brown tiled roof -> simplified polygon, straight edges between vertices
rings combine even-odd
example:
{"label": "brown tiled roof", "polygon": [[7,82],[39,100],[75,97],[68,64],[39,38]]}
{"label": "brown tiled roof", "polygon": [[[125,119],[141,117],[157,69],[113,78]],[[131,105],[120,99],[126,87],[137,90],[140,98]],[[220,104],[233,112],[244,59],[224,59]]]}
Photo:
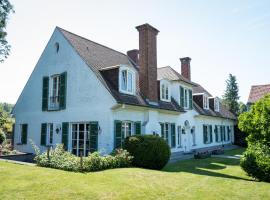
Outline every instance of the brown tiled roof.
{"label": "brown tiled roof", "polygon": [[157,73],[157,78],[158,80],[165,79],[173,81],[179,81],[179,80],[187,83],[193,85],[197,85],[197,84],[190,81],[184,77],[172,68],[169,66],[164,67],[158,68]]}
{"label": "brown tiled roof", "polygon": [[270,84],[266,84],[268,85],[256,85],[252,86],[250,92],[248,100],[247,104],[248,103],[254,103],[263,97],[268,94],[270,94]]}
{"label": "brown tiled roof", "polygon": [[138,93],[135,95],[128,95],[120,93],[115,87],[110,80],[106,79],[106,76],[101,72],[106,69],[113,66],[121,65],[125,65],[137,69],[137,66],[132,62],[128,56],[120,52],[82,37],[58,27],[57,28],[64,36],[79,55],[96,75],[103,84],[114,97],[118,103],[122,103],[132,105],[148,107],[167,110],[180,112],[184,112],[183,108],[179,107],[177,103],[173,100],[174,101],[168,103],[166,102],[159,101],[157,105],[150,104]]}

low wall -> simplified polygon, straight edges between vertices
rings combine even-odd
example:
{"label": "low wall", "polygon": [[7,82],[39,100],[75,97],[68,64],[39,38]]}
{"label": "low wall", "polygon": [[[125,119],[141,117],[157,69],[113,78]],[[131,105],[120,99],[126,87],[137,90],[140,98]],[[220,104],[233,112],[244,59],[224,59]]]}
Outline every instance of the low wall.
{"label": "low wall", "polygon": [[36,162],[34,160],[35,155],[31,153],[22,153],[24,154],[8,155],[4,155],[0,156],[1,159],[12,160],[23,162],[28,162],[32,163]]}

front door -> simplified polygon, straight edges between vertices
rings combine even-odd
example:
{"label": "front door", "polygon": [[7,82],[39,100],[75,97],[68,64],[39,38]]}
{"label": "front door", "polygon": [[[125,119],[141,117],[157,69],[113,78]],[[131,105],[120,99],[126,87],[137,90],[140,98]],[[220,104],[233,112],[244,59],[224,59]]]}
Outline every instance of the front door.
{"label": "front door", "polygon": [[88,156],[90,149],[90,132],[89,127],[90,129],[90,124],[88,123],[75,123],[73,124],[72,125],[72,153],[77,156]]}
{"label": "front door", "polygon": [[191,136],[190,132],[190,128],[185,128],[184,132],[182,134],[183,142],[183,146],[184,152],[190,152],[191,147],[189,146],[191,146],[190,143],[190,134]]}

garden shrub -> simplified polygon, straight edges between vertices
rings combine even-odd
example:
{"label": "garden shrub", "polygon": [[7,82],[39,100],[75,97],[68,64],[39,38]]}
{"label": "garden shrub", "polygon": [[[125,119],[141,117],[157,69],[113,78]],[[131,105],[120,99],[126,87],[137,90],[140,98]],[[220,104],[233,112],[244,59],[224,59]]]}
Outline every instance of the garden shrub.
{"label": "garden shrub", "polygon": [[257,180],[270,182],[270,150],[266,146],[258,144],[256,144],[248,147],[240,161],[240,165],[245,172],[250,176],[257,179]]}
{"label": "garden shrub", "polygon": [[132,158],[127,151],[123,150],[119,150],[114,153],[114,155],[101,156],[98,152],[95,152],[86,157],[81,158],[74,155],[64,150],[63,145],[57,145],[55,149],[50,149],[48,157],[48,152],[43,152],[45,153],[40,154],[40,150],[35,146],[34,147],[36,154],[35,160],[36,160],[38,166],[54,168],[68,171],[72,171],[79,172],[77,171],[85,172],[98,171],[108,169],[123,167],[131,167]]}
{"label": "garden shrub", "polygon": [[249,112],[246,112],[240,115],[238,119],[238,126],[241,131],[247,133],[247,137],[248,147],[241,160],[240,164],[244,171],[249,175],[259,180],[266,181],[270,182],[270,95],[266,95],[266,96],[255,103],[251,108]]}
{"label": "garden shrub", "polygon": [[6,139],[5,133],[0,129],[0,145],[2,145],[2,144]]}
{"label": "garden shrub", "polygon": [[164,139],[158,136],[154,135],[134,135],[136,136],[131,136],[126,138],[124,142],[123,148],[127,150],[134,158],[132,164],[135,166],[144,168],[155,169],[161,169],[166,165],[170,158],[171,152],[170,153],[170,148]]}

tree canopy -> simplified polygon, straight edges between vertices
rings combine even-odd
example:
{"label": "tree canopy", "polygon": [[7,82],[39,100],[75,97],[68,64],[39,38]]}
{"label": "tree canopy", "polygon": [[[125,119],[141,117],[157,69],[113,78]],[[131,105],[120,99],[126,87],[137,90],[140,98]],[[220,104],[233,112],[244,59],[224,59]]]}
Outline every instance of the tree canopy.
{"label": "tree canopy", "polygon": [[9,0],[0,0],[0,62],[3,62],[5,58],[6,59],[9,54],[10,50],[10,46],[6,38],[7,35],[6,28],[9,15],[12,12],[14,12],[13,7],[10,3]]}
{"label": "tree canopy", "polygon": [[239,121],[238,125],[240,130],[248,134],[247,140],[248,140],[249,145],[252,145],[258,143],[265,145],[269,146],[270,148],[270,95],[268,95],[263,98],[254,104],[249,112],[242,113],[239,117]]}
{"label": "tree canopy", "polygon": [[232,113],[237,114],[239,109],[238,101],[240,97],[239,97],[238,93],[239,91],[237,81],[235,76],[231,74],[229,74],[229,78],[226,81],[226,88],[225,92],[223,96],[223,104],[227,107],[225,108],[229,109]]}

